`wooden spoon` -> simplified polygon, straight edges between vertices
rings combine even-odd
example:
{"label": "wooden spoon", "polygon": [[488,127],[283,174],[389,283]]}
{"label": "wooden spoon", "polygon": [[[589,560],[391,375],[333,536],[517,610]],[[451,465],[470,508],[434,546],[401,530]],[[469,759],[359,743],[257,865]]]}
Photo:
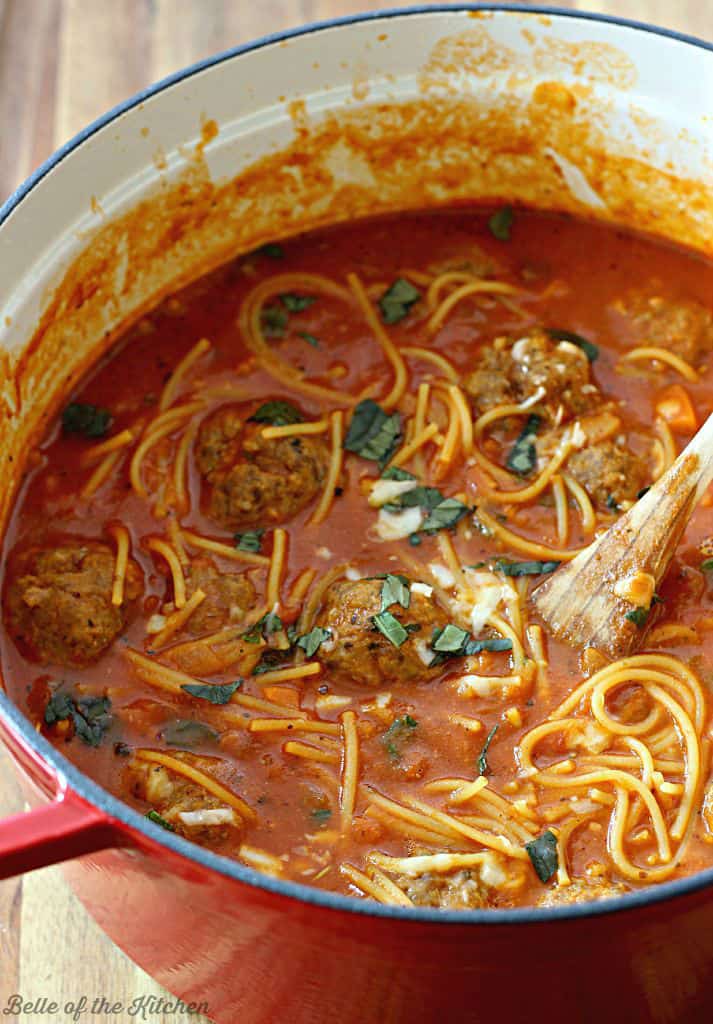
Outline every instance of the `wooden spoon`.
{"label": "wooden spoon", "polygon": [[713,479],[713,418],[712,414],[669,469],[632,508],[571,561],[563,565],[534,591],[532,597],[535,606],[555,637],[581,649],[592,647],[612,659],[631,654],[641,643],[646,631],[646,622],[654,595],[698,501]]}

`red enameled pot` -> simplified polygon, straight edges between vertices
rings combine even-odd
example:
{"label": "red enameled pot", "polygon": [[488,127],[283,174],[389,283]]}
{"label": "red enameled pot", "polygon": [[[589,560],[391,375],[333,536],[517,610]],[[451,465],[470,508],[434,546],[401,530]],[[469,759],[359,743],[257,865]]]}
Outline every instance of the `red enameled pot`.
{"label": "red enameled pot", "polygon": [[[0,210],[0,284],[3,408],[0,417],[0,458],[20,453],[69,383],[111,342],[114,331],[172,288],[236,253],[272,238],[353,216],[474,199],[505,199],[622,221],[713,252],[713,204],[711,197],[713,50],[704,43],[646,26],[566,11],[440,5],[352,18],[265,39],[185,70],[106,115],[53,156]],[[16,761],[32,810],[0,823],[0,878],[62,861],[75,892],[114,942],[169,990],[223,1024],[421,1022],[706,1021],[713,1019],[713,871],[606,902],[553,909],[450,912],[385,907],[269,878],[159,830],[78,772],[0,693],[0,734]],[[487,170],[516,131],[520,143],[495,179]],[[389,126],[388,157],[372,158],[369,140]],[[0,509],[3,524],[18,483],[8,472]],[[158,220],[179,223],[183,227],[154,245]],[[17,402],[7,399],[7,374],[15,374]],[[77,300],[77,281],[93,281]],[[500,131],[480,131],[488,118]],[[446,132],[443,117],[456,112]]]}

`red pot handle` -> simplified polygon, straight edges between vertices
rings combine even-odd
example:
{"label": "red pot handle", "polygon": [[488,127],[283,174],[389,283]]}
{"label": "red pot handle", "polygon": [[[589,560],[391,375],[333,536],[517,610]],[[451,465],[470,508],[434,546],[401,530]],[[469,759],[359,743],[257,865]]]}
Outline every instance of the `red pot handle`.
{"label": "red pot handle", "polygon": [[116,834],[105,814],[94,808],[71,790],[65,789],[51,802],[0,821],[0,879],[6,878],[116,845]]}

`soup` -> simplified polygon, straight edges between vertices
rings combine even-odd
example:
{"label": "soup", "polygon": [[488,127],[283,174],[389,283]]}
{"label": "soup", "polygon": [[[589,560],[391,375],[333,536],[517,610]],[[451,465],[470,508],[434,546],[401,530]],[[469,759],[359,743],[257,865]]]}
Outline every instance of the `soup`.
{"label": "soup", "polygon": [[33,453],[6,541],[2,647],[5,686],[42,732],[81,769],[154,823],[268,874],[389,904],[461,908],[545,905],[606,898],[713,865],[709,698],[713,645],[713,535],[707,498],[694,515],[659,594],[632,594],[624,628],[641,640],[639,654],[612,663],[594,649],[573,650],[550,637],[529,600],[534,588],[617,518],[663,473],[712,408],[713,268],[693,254],[607,226],[524,210],[461,209],[354,224],[272,245],[235,261],[170,298],[132,328],[80,386]]}

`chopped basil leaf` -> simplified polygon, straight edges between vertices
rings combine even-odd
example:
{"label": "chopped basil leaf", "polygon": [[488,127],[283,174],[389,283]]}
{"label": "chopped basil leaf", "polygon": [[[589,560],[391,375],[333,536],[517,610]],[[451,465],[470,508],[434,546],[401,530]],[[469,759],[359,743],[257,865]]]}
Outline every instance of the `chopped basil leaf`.
{"label": "chopped basil leaf", "polygon": [[619,511],[619,506],[612,494],[608,494],[606,501],[606,507],[612,511]]}
{"label": "chopped basil leaf", "polygon": [[112,418],[110,411],[91,404],[83,403],[69,403],[62,413],[62,427],[64,432],[68,434],[76,433],[81,434],[88,438],[99,438],[105,436],[111,424]]}
{"label": "chopped basil leaf", "polygon": [[540,881],[546,883],[554,874],[558,868],[557,839],[552,831],[548,830],[529,843],[525,844],[525,848]]}
{"label": "chopped basil leaf", "polygon": [[319,341],[314,335],[309,332],[305,331],[298,331],[297,333],[298,337],[305,341],[313,347],[318,349],[320,346]]}
{"label": "chopped basil leaf", "polygon": [[233,682],[221,684],[188,684],[182,685],[181,689],[193,697],[203,699],[215,705],[223,705],[229,703],[232,696],[242,684],[242,680],[240,679]]}
{"label": "chopped basil leaf", "polygon": [[200,743],[216,741],[219,737],[217,732],[204,723],[193,719],[180,719],[167,725],[163,732],[163,738],[170,746],[190,748]]}
{"label": "chopped basil leaf", "polygon": [[149,820],[166,830],[171,832],[175,832],[175,826],[165,819],[155,810],[151,810],[146,813],[145,817]]}
{"label": "chopped basil leaf", "polygon": [[282,621],[278,615],[271,611],[263,615],[247,632],[243,634],[243,639],[250,643],[260,643],[262,639],[267,639],[270,635],[280,631],[283,627]]}
{"label": "chopped basil leaf", "polygon": [[303,422],[303,417],[299,410],[291,403],[283,400],[268,401],[260,406],[254,414],[249,418],[249,422],[265,423],[275,426],[283,426]]}
{"label": "chopped basil leaf", "polygon": [[305,310],[317,300],[314,296],[301,295],[294,293],[281,293],[280,300],[286,309],[290,312],[299,312]]}
{"label": "chopped basil leaf", "polygon": [[417,533],[413,533],[409,535],[408,540],[410,545],[415,547],[421,545],[422,541],[421,537]]}
{"label": "chopped basil leaf", "polygon": [[502,573],[507,576],[514,577],[529,575],[549,574],[555,571],[561,563],[558,561],[536,561],[508,562],[499,558],[494,565],[494,570]]}
{"label": "chopped basil leaf", "polygon": [[371,617],[375,627],[396,647],[400,647],[409,636],[408,632],[397,618],[390,611],[383,611],[378,614]]}
{"label": "chopped basil leaf", "polygon": [[488,774],[489,770],[487,759],[488,750],[493,739],[498,730],[498,725],[496,724],[491,729],[488,734],[477,760],[478,773],[483,776]]}
{"label": "chopped basil leaf", "polygon": [[432,649],[440,653],[459,653],[463,648],[469,636],[467,632],[454,624],[448,624],[439,630],[432,642]]}
{"label": "chopped basil leaf", "polygon": [[282,259],[284,256],[284,251],[281,245],[277,243],[267,243],[258,250],[258,252],[271,259]]}
{"label": "chopped basil leaf", "polygon": [[381,592],[381,603],[380,612],[383,612],[393,604],[400,604],[403,608],[408,609],[410,605],[410,596],[409,581],[402,576],[387,574],[384,581]]}
{"label": "chopped basil leaf", "polygon": [[251,675],[256,676],[284,667],[286,662],[290,660],[292,653],[290,649],[283,650],[277,649],[268,649],[263,652],[260,660],[253,669]]}
{"label": "chopped basil leaf", "polygon": [[311,817],[320,824],[324,824],[331,818],[332,812],[330,808],[314,808],[311,813]]}
{"label": "chopped basil leaf", "polygon": [[501,241],[509,241],[514,217],[512,206],[507,205],[502,207],[492,214],[488,221],[488,226],[491,233],[495,238]]}
{"label": "chopped basil leaf", "polygon": [[512,650],[512,642],[509,638],[497,637],[495,638],[475,639],[469,638],[465,645],[463,655],[470,656],[484,652],[502,652]]}
{"label": "chopped basil leaf", "polygon": [[510,452],[506,462],[507,469],[520,476],[525,476],[531,473],[535,467],[537,459],[534,438],[541,424],[541,418],[535,414],[531,414],[528,419],[521,433]]}
{"label": "chopped basil leaf", "polygon": [[472,638],[466,631],[455,625],[449,624],[441,629],[434,629],[431,646],[435,653],[428,667],[433,667],[446,661],[450,657],[472,656],[484,651],[497,652],[512,650],[512,643],[510,639],[500,637],[479,639]]}
{"label": "chopped basil leaf", "polygon": [[261,325],[264,335],[269,338],[280,338],[284,336],[288,322],[288,313],[283,309],[275,305],[264,306],[261,312]]}
{"label": "chopped basil leaf", "polygon": [[98,747],[114,718],[110,713],[111,703],[109,697],[87,696],[76,699],[65,692],[56,692],[50,698],[44,712],[45,724],[52,725],[61,720],[71,718],[75,732],[88,746]]}
{"label": "chopped basil leaf", "polygon": [[246,552],[256,553],[260,552],[262,537],[265,531],[263,527],[255,530],[242,533],[235,533],[234,540],[236,549]]}
{"label": "chopped basil leaf", "polygon": [[58,721],[67,719],[71,716],[73,709],[73,702],[69,694],[62,692],[55,692],[51,696],[45,708],[44,715],[44,720],[47,725],[53,725]]}
{"label": "chopped basil leaf", "polygon": [[594,362],[598,358],[599,352],[598,347],[579,334],[566,330],[547,328],[546,332],[551,339],[559,341],[566,341],[576,346],[582,350],[590,362]]}
{"label": "chopped basil leaf", "polygon": [[382,479],[396,480],[398,481],[415,480],[418,478],[406,470],[396,466],[386,468],[382,475]]}
{"label": "chopped basil leaf", "polygon": [[650,608],[638,607],[626,613],[625,618],[632,623],[638,628],[642,628],[645,624],[648,618]]}
{"label": "chopped basil leaf", "polygon": [[703,561],[700,566],[701,571],[705,572],[709,572],[713,571],[713,558],[710,558]]}
{"label": "chopped basil leaf", "polygon": [[381,741],[385,747],[389,756],[392,761],[396,761],[400,760],[402,751],[400,749],[404,742],[407,742],[414,737],[414,731],[418,726],[418,722],[408,714],[395,719],[381,737]]}
{"label": "chopped basil leaf", "polygon": [[412,307],[421,297],[421,293],[405,278],[398,278],[381,297],[378,302],[381,312],[383,321],[388,324],[396,323],[404,319]]}
{"label": "chopped basil leaf", "polygon": [[311,630],[298,638],[296,642],[299,647],[303,649],[308,658],[313,656],[317,651],[323,642],[332,636],[331,630],[317,626]]}
{"label": "chopped basil leaf", "polygon": [[468,511],[468,507],[457,499],[453,498],[445,498],[432,509],[430,514],[421,526],[421,530],[426,533],[435,532],[441,529],[453,527]]}
{"label": "chopped basil leaf", "polygon": [[405,508],[418,507],[430,512],[446,499],[437,488],[420,485],[397,497],[383,506],[390,511],[399,511]]}
{"label": "chopped basil leaf", "polygon": [[377,403],[370,399],[365,399],[355,407],[344,444],[345,449],[355,453],[366,459],[376,461],[382,469],[389,461],[397,448],[401,435],[401,419],[399,413],[387,414]]}

